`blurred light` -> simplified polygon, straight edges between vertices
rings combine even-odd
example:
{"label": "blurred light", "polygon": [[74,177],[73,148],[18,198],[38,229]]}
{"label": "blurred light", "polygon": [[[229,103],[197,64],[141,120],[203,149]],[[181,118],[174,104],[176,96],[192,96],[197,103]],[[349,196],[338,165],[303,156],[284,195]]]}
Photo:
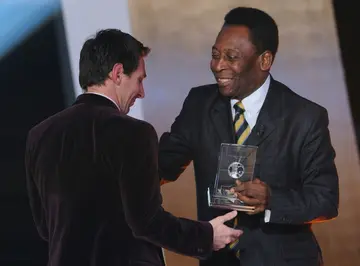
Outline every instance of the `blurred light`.
{"label": "blurred light", "polygon": [[61,9],[60,0],[0,0],[0,59],[23,41],[30,35],[50,17]]}

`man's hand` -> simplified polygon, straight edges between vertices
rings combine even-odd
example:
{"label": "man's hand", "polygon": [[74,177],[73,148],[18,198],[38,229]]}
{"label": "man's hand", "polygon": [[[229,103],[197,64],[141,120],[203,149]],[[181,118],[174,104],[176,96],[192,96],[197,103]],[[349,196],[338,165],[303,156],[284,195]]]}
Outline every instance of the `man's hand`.
{"label": "man's hand", "polygon": [[219,216],[209,222],[212,225],[214,234],[213,239],[213,250],[217,251],[218,250],[223,248],[228,244],[236,240],[243,232],[240,230],[236,230],[224,225],[224,222],[228,221],[236,217],[237,215],[237,211],[233,211],[221,216]]}
{"label": "man's hand", "polygon": [[255,210],[251,212],[248,212],[248,214],[256,214],[265,211],[267,206],[270,195],[270,189],[264,181],[263,183],[260,179],[256,178],[252,181],[244,182],[237,181],[237,186],[231,189],[237,195],[238,199],[251,206],[255,206]]}

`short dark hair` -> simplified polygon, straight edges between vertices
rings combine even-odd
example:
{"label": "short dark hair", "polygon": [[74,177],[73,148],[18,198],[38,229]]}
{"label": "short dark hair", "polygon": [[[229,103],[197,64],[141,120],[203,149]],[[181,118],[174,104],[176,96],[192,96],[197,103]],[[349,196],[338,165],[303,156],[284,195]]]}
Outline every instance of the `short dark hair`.
{"label": "short dark hair", "polygon": [[229,25],[238,25],[245,26],[249,29],[251,41],[255,47],[258,54],[261,54],[267,50],[271,52],[275,57],[278,47],[279,39],[278,28],[276,23],[274,19],[269,15],[263,11],[255,8],[245,7],[238,7],[233,9],[227,13],[224,19],[224,26]]}
{"label": "short dark hair", "polygon": [[129,34],[117,29],[105,29],[96,33],[95,37],[86,40],[81,50],[79,64],[79,82],[82,89],[87,90],[88,86],[99,85],[103,85],[108,76],[115,64],[119,63],[123,64],[124,72],[125,74],[130,75],[137,69],[140,58],[147,55],[151,50]]}

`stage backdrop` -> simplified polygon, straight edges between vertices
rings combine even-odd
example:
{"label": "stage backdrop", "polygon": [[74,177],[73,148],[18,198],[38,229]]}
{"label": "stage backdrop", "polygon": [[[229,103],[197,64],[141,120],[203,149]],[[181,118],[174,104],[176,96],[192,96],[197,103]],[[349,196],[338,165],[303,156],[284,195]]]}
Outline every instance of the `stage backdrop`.
{"label": "stage backdrop", "polygon": [[[355,139],[347,97],[347,93],[338,45],[334,16],[330,0],[307,0],[299,1],[277,0],[268,1],[264,0],[200,0],[196,1],[184,0],[130,0],[129,4],[132,33],[153,49],[147,61],[148,77],[145,83],[146,97],[142,104],[144,118],[155,126],[159,135],[168,129],[181,108],[184,99],[191,87],[198,85],[214,82],[209,69],[209,63],[211,55],[211,47],[220,28],[225,14],[229,9],[241,5],[251,6],[263,9],[273,16],[278,23],[280,32],[280,47],[272,73],[275,78],[285,83],[299,94],[325,106],[329,110],[331,137],[337,154],[336,162],[339,173],[341,194],[340,215],[336,220],[313,226],[323,251],[326,266],[345,266],[355,265],[360,259],[360,228],[358,224],[360,213],[355,205],[360,199],[360,171]],[[178,181],[163,187],[164,207],[177,215],[196,218],[195,189],[193,170],[190,166]],[[195,260],[166,252],[168,265],[197,265]]]}

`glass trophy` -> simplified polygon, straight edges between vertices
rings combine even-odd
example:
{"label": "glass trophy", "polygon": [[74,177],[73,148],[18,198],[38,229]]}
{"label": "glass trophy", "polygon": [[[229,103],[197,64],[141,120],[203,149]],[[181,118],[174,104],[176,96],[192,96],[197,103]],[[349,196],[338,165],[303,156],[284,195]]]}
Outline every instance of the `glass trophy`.
{"label": "glass trophy", "polygon": [[222,143],[220,149],[217,174],[213,189],[208,188],[208,203],[210,207],[225,209],[249,212],[253,211],[256,207],[247,205],[236,197],[230,190],[231,188],[236,186],[236,181],[244,182],[253,180],[254,171],[256,159],[257,147],[255,146],[232,144]]}

